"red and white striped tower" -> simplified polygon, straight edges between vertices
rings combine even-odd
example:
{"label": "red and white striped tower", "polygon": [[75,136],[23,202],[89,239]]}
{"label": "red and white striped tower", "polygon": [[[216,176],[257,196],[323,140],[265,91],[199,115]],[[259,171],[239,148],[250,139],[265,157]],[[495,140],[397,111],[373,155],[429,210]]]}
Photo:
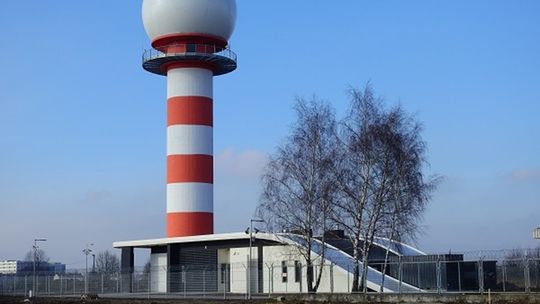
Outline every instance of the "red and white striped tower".
{"label": "red and white striped tower", "polygon": [[154,48],[143,54],[143,66],[145,70],[157,74],[167,76],[167,237],[189,236],[213,233],[213,76],[232,72],[236,67],[236,56],[228,47],[228,41],[233,31],[236,18],[236,2],[232,0],[143,0],[142,15],[145,28]]}

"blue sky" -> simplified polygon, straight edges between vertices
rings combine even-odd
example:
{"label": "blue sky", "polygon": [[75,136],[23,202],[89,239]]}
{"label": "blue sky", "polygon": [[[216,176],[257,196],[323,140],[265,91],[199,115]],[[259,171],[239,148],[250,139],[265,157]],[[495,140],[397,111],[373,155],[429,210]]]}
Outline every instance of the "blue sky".
{"label": "blue sky", "polygon": [[[230,45],[240,58],[238,71],[215,79],[215,196],[216,232],[243,231],[257,204],[260,172],[267,156],[283,140],[294,117],[291,108],[295,97],[317,96],[332,103],[340,115],[346,110],[348,86],[362,87],[368,80],[389,105],[399,102],[425,124],[424,137],[429,146],[430,173],[446,177],[436,192],[424,219],[425,234],[419,238],[420,249],[436,252],[537,246],[530,231],[540,224],[540,29],[539,1],[372,1],[343,0],[263,1],[238,0],[238,23]],[[0,239],[0,259],[22,258],[36,236],[50,239],[43,246],[52,258],[76,268],[85,264],[81,251],[86,242],[94,242],[96,251],[110,248],[112,241],[164,237],[165,189],[165,79],[142,71],[140,64],[141,51],[149,45],[140,20],[140,1],[23,1],[4,2],[0,15]]]}

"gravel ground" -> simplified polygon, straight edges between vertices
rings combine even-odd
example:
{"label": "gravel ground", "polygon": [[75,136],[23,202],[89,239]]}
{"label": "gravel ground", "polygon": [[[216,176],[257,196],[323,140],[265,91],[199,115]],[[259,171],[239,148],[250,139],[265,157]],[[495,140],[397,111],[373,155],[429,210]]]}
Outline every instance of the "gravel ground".
{"label": "gravel ground", "polygon": [[276,300],[258,300],[254,301],[236,300],[214,300],[204,299],[196,300],[174,299],[95,299],[91,299],[83,301],[79,298],[63,298],[43,297],[28,301],[21,297],[0,297],[0,304],[22,304],[26,303],[31,304],[80,304],[84,303],[89,304],[204,304],[240,304],[257,303],[261,304],[270,303],[276,303]]}

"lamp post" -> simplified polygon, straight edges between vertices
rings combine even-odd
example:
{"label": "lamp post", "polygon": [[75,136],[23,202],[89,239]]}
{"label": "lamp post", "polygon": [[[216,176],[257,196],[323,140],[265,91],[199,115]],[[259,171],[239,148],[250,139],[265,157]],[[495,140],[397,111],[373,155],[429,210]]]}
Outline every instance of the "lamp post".
{"label": "lamp post", "polygon": [[[254,222],[259,223],[264,221],[260,219],[250,219],[249,238],[249,245],[248,266],[248,274],[247,278],[248,282],[248,299],[251,299],[251,268],[252,256],[253,228],[253,224]],[[254,232],[256,233],[255,234],[259,231],[258,230]]]}
{"label": "lamp post", "polygon": [[86,246],[83,252],[86,256],[86,260],[85,275],[85,288],[84,293],[87,294],[88,292],[88,255],[93,251],[88,247],[95,245],[92,243],[86,243]]}
{"label": "lamp post", "polygon": [[539,227],[533,230],[533,238],[536,239],[540,239],[540,227]]}
{"label": "lamp post", "polygon": [[92,254],[92,273],[96,274],[95,273],[95,254]]}
{"label": "lamp post", "polygon": [[33,281],[32,296],[35,297],[36,293],[36,286],[37,288],[36,279],[36,262],[37,250],[39,249],[38,242],[43,242],[47,241],[47,239],[41,238],[36,238],[35,240],[34,238],[33,253]]}

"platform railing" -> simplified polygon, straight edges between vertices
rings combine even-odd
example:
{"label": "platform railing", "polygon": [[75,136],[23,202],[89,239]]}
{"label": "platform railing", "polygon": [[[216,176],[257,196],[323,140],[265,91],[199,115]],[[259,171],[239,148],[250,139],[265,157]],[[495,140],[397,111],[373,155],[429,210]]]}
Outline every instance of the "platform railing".
{"label": "platform railing", "polygon": [[173,44],[155,49],[153,48],[144,50],[142,56],[142,62],[144,63],[155,59],[171,57],[187,56],[208,57],[206,58],[219,57],[224,57],[233,61],[237,62],[237,56],[230,48],[209,44],[191,44]]}

